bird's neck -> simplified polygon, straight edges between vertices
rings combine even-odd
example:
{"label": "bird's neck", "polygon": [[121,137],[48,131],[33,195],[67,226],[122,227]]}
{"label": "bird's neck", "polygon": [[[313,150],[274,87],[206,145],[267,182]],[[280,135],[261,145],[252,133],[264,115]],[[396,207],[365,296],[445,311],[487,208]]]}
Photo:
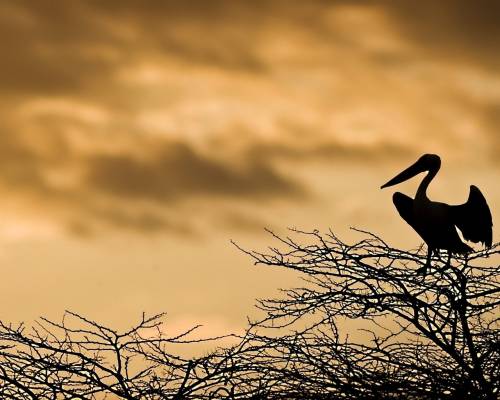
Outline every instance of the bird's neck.
{"label": "bird's neck", "polygon": [[427,196],[426,192],[429,185],[432,180],[436,175],[438,171],[438,169],[432,169],[434,170],[429,170],[428,172],[421,182],[417,190],[416,197],[417,198],[423,199],[427,199]]}

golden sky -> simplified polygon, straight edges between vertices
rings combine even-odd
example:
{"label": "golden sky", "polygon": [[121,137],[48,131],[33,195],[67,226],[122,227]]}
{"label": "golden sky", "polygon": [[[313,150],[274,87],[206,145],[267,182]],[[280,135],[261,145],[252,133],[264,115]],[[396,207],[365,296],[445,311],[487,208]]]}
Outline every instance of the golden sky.
{"label": "golden sky", "polygon": [[[262,248],[271,244],[264,226],[284,233],[287,227],[332,229],[346,239],[353,237],[350,226],[373,230],[395,245],[413,247],[421,241],[393,210],[390,190],[380,191],[379,186],[424,153],[433,152],[442,156],[442,170],[429,190],[432,198],[451,203],[464,202],[472,182],[481,188],[491,207],[494,220],[500,205],[499,173],[500,167],[500,4],[491,1],[202,1],[5,1],[0,4],[0,40],[3,53],[0,68],[0,247],[2,320],[31,321],[41,315],[58,319],[67,308],[114,326],[129,325],[143,312],[167,311],[173,329],[201,321],[211,334],[242,328],[256,298],[276,294],[276,289],[294,283],[292,274],[256,268],[228,242],[233,239],[245,247]],[[413,195],[418,180],[397,188]]]}

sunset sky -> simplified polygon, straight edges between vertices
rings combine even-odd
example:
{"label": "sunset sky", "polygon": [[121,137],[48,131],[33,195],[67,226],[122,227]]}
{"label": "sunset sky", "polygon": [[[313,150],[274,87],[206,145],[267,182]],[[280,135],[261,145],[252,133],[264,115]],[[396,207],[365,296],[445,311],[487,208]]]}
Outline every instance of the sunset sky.
{"label": "sunset sky", "polygon": [[[488,1],[232,1],[36,1],[1,1],[0,6],[0,41],[3,54],[0,63],[0,296],[2,321],[33,321],[41,315],[58,320],[67,308],[115,327],[129,326],[144,313],[167,311],[172,330],[202,322],[208,335],[244,328],[256,297],[277,295],[277,288],[291,286],[296,278],[288,272],[254,267],[249,259],[230,244],[231,239],[248,248],[263,249],[272,243],[264,227],[283,233],[288,228],[332,230],[347,241],[355,237],[351,226],[373,231],[393,245],[411,249],[420,243],[419,237],[400,219],[391,202],[392,188],[381,191],[378,187],[425,153],[438,153],[443,165],[428,194],[434,199],[454,204],[466,201],[470,183],[479,186],[490,204],[495,222],[500,208],[500,3]],[[396,189],[413,196],[418,178]]]}

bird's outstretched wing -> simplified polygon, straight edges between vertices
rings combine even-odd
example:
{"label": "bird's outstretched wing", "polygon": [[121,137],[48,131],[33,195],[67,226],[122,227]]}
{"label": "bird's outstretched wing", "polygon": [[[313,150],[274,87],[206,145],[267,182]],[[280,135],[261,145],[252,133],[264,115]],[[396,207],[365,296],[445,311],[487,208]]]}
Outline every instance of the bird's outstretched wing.
{"label": "bird's outstretched wing", "polygon": [[414,200],[408,196],[404,194],[396,191],[393,195],[393,202],[397,210],[400,215],[409,225],[415,229],[415,223],[413,213],[413,204]]}
{"label": "bird's outstretched wing", "polygon": [[471,184],[469,196],[467,202],[461,205],[451,206],[452,210],[453,223],[460,229],[464,238],[473,242],[481,242],[490,248],[492,244],[492,218],[490,210],[486,200],[479,189],[475,186]]}

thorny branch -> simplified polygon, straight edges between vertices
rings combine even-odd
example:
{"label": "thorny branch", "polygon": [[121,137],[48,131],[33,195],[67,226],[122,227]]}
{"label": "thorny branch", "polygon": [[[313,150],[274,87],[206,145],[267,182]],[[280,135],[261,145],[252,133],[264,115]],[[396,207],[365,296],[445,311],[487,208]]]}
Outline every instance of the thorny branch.
{"label": "thorny branch", "polygon": [[290,237],[281,237],[270,232],[278,244],[264,252],[250,251],[237,247],[254,259],[256,264],[294,270],[304,279],[302,287],[283,290],[280,298],[258,300],[258,307],[263,313],[262,319],[250,323],[244,336],[229,335],[238,341],[236,345],[219,348],[204,356],[189,359],[176,355],[172,346],[216,339],[192,339],[193,328],[179,335],[169,337],[164,315],[144,316],[135,327],[125,332],[119,332],[72,312],[67,311],[61,323],[42,319],[32,328],[0,323],[0,397],[8,399],[95,399],[104,397],[128,399],[320,399],[398,398],[433,399],[497,399],[500,388],[500,295],[500,245],[462,257],[454,257],[451,266],[436,256],[432,261],[432,267],[424,277],[415,273],[426,261],[423,250],[405,251],[393,248],[372,233],[359,231],[362,238],[353,244],[344,243],[331,232],[324,234],[292,230]]}
{"label": "thorny branch", "polygon": [[[253,258],[256,264],[281,267],[298,271],[303,277],[304,287],[284,291],[285,297],[260,301],[257,306],[265,312],[266,317],[254,324],[260,327],[292,327],[303,321],[313,319],[316,323],[290,336],[282,353],[293,351],[295,359],[304,352],[295,370],[306,373],[298,375],[305,382],[315,378],[312,393],[318,393],[318,388],[323,386],[325,393],[336,392],[339,396],[350,397],[345,393],[354,393],[351,398],[376,397],[386,390],[389,397],[398,393],[417,398],[497,398],[499,389],[500,363],[499,323],[500,293],[500,267],[498,260],[500,245],[462,257],[455,257],[450,267],[439,257],[432,260],[432,270],[425,277],[415,273],[426,261],[422,249],[407,251],[392,248],[380,238],[370,232],[358,231],[365,236],[356,243],[348,245],[334,235],[292,230],[299,239],[271,234],[278,242],[278,247],[272,247],[265,253],[240,249]],[[346,329],[347,321],[362,320],[373,338],[357,344],[345,336],[341,339],[338,333],[340,324]],[[310,348],[318,351],[318,356],[311,362]],[[296,347],[297,340],[303,340],[302,346]],[[278,343],[269,339],[267,343]]]}

